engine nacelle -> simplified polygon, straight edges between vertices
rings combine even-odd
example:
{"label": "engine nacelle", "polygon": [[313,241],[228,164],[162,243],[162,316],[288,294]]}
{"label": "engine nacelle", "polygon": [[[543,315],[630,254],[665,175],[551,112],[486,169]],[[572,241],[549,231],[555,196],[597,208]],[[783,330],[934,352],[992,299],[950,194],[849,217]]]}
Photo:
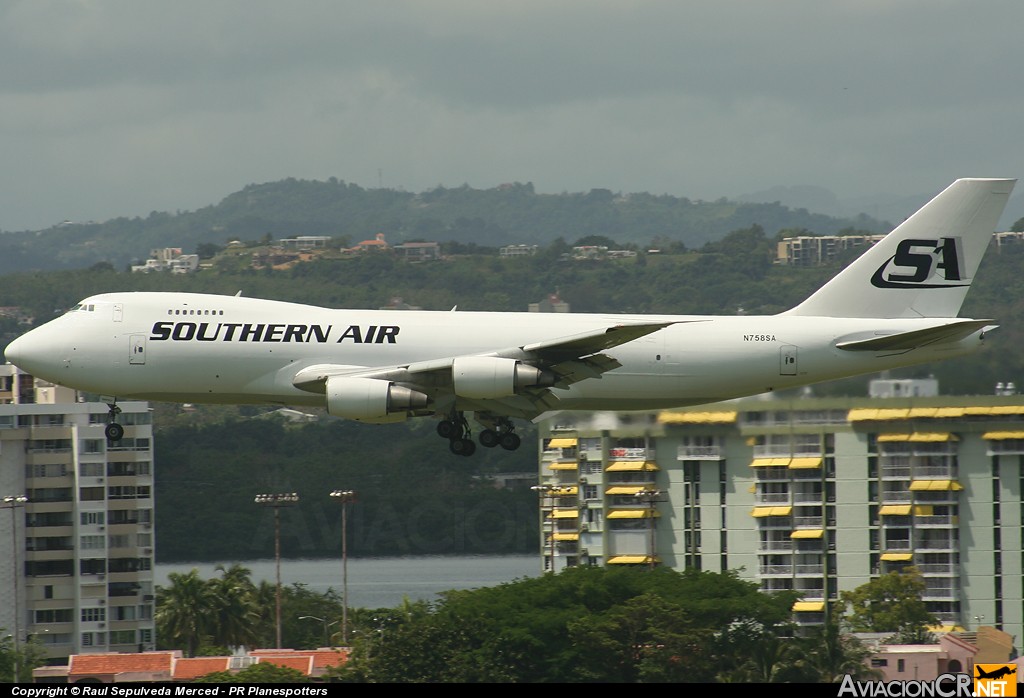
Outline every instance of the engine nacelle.
{"label": "engine nacelle", "polygon": [[497,357],[469,357],[455,357],[452,368],[454,391],[457,396],[475,399],[499,398],[511,396],[528,387],[548,387],[554,384],[555,377],[551,373],[523,363],[517,360]]}
{"label": "engine nacelle", "polygon": [[333,415],[362,422],[375,423],[385,423],[405,421],[409,410],[424,409],[429,401],[428,395],[387,381],[368,378],[356,378],[340,376],[331,376],[326,379],[326,402],[328,412]]}

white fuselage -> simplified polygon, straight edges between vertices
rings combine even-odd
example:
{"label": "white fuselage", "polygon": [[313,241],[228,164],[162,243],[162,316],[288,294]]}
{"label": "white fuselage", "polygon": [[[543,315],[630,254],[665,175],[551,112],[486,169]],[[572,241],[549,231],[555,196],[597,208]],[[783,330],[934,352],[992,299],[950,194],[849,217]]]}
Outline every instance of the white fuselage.
{"label": "white fuselage", "polygon": [[77,308],[12,342],[7,356],[24,370],[49,381],[106,396],[155,401],[324,405],[324,395],[296,388],[291,381],[302,368],[322,364],[357,367],[390,366],[500,350],[604,328],[618,323],[663,321],[676,323],[645,337],[604,351],[622,365],[600,376],[553,390],[561,410],[645,410],[704,403],[968,354],[981,346],[983,335],[977,332],[963,339],[896,354],[837,349],[836,340],[853,335],[903,333],[935,325],[935,319],[880,319],[789,316],[635,316],[608,314],[548,314],[528,313],[337,310],[284,302],[215,295],[168,293],[111,293],[88,298]]}

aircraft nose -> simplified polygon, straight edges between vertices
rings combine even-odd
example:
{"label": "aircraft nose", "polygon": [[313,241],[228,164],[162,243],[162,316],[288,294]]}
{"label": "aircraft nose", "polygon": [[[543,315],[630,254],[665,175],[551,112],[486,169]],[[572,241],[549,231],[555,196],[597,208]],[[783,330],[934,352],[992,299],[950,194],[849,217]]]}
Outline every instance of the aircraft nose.
{"label": "aircraft nose", "polygon": [[57,352],[53,342],[47,340],[37,328],[25,334],[11,342],[4,350],[4,356],[6,360],[25,372],[43,377],[43,373],[47,373],[46,366],[53,367],[53,361],[56,357]]}

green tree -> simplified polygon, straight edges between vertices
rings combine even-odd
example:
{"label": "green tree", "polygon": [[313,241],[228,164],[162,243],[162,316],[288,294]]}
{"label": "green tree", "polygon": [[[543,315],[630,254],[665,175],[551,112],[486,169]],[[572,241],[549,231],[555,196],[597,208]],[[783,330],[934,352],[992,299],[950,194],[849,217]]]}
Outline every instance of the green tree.
{"label": "green tree", "polygon": [[196,657],[200,647],[215,628],[215,610],[217,606],[214,589],[200,577],[197,568],[186,574],[172,573],[168,574],[169,587],[157,586],[155,619],[157,635],[161,644],[166,647],[182,647],[188,657]]}
{"label": "green tree", "polygon": [[711,653],[713,632],[710,628],[696,626],[685,610],[678,605],[667,601],[652,593],[645,593],[613,607],[605,613],[589,615],[568,624],[569,639],[579,650],[579,660],[575,670],[580,680],[610,682],[703,682],[713,679],[715,672],[715,660]]}
{"label": "green tree", "polygon": [[251,579],[251,570],[238,564],[234,564],[227,568],[223,565],[217,565],[216,570],[222,576],[207,581],[211,593],[212,615],[210,639],[212,643],[229,647],[254,646],[256,638],[256,626],[261,616],[262,609],[257,605],[256,588]]}
{"label": "green tree", "polygon": [[853,630],[857,632],[891,632],[906,637],[919,637],[928,626],[937,624],[937,620],[927,609],[922,598],[926,587],[923,577],[915,567],[909,567],[904,570],[887,573],[851,591],[841,592],[840,599],[850,610],[849,621]]}
{"label": "green tree", "polygon": [[729,630],[753,626],[774,633],[790,617],[793,594],[768,595],[733,574],[689,570],[577,567],[559,573],[483,589],[447,593],[437,604],[414,606],[408,611],[378,615],[373,626],[360,624],[348,665],[339,674],[347,681],[398,682],[461,682],[704,681],[713,680],[715,672],[734,665],[735,640],[743,634]]}
{"label": "green tree", "polygon": [[807,669],[807,681],[834,683],[842,681],[845,674],[863,680],[878,678],[882,675],[880,671],[870,668],[866,662],[873,652],[852,634],[841,632],[845,621],[841,614],[841,609],[836,608],[826,616],[825,625],[815,629],[806,641],[805,665]]}
{"label": "green tree", "polygon": [[[30,683],[32,679],[32,669],[42,665],[46,654],[44,647],[34,638],[26,642],[19,643],[16,650],[13,636],[7,632],[5,628],[0,627],[0,682],[7,683]],[[15,665],[17,665],[17,677],[15,677]]]}

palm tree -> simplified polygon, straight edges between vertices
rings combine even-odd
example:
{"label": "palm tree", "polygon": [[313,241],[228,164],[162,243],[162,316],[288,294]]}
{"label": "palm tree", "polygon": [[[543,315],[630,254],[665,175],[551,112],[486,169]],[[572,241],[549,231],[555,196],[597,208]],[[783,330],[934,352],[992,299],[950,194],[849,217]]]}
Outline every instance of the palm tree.
{"label": "palm tree", "polygon": [[218,564],[215,569],[222,577],[209,580],[214,604],[213,614],[214,621],[211,628],[212,643],[227,647],[254,646],[257,638],[257,625],[260,619],[260,611],[256,603],[256,588],[251,579],[251,570],[236,563],[228,568]]}
{"label": "palm tree", "polygon": [[828,683],[839,683],[846,674],[856,679],[871,679],[881,677],[880,672],[868,666],[866,660],[873,653],[858,638],[842,632],[843,619],[840,611],[837,609],[826,615],[825,623],[808,640],[807,667],[816,675],[818,681]]}
{"label": "palm tree", "polygon": [[195,656],[206,636],[210,634],[215,606],[212,588],[207,582],[201,579],[196,568],[185,574],[172,572],[168,575],[169,587],[157,586],[155,619],[157,628],[157,634],[163,644],[184,647],[188,657]]}

